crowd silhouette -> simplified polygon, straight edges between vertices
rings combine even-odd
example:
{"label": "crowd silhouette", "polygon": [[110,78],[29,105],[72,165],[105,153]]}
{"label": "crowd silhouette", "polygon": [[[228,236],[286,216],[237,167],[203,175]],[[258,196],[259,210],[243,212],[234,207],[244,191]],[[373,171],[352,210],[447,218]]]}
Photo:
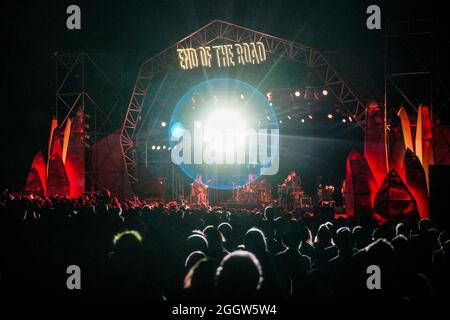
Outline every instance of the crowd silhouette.
{"label": "crowd silhouette", "polygon": [[[450,235],[429,219],[422,219],[416,225],[393,221],[378,225],[375,221],[361,226],[353,218],[341,217],[337,218],[320,215],[295,215],[279,208],[269,206],[262,210],[181,206],[174,202],[164,205],[158,202],[135,199],[120,202],[105,192],[95,196],[72,199],[62,197],[46,198],[4,193],[0,201],[1,241],[0,289],[9,298],[68,299],[101,298],[205,301],[225,298],[242,300],[251,299],[270,300],[285,299],[404,299],[445,298],[450,296]],[[71,265],[78,265],[81,271],[81,290],[67,290],[67,267]],[[381,271],[381,289],[371,290],[367,287],[368,265],[378,265]]]}

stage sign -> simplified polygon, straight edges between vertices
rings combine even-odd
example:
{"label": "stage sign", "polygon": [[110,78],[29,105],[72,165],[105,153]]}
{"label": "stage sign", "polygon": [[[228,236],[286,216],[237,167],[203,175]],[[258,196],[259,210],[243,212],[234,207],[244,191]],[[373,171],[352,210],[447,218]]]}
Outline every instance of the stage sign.
{"label": "stage sign", "polygon": [[186,70],[190,70],[201,67],[203,68],[222,67],[232,67],[238,65],[255,65],[263,63],[266,59],[266,52],[264,44],[261,42],[239,43],[223,45],[210,46],[206,46],[195,48],[177,49],[178,58],[181,69]]}

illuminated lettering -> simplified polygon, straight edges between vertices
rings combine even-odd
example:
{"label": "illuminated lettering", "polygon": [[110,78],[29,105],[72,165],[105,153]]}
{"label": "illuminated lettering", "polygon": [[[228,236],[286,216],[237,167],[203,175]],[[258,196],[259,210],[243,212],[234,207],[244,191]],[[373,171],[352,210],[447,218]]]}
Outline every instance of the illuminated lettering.
{"label": "illuminated lettering", "polygon": [[190,70],[201,67],[204,68],[221,67],[232,67],[238,65],[251,65],[260,64],[267,60],[265,45],[261,42],[253,42],[249,43],[241,43],[211,46],[205,46],[194,48],[177,49],[177,55],[181,69],[184,70]]}

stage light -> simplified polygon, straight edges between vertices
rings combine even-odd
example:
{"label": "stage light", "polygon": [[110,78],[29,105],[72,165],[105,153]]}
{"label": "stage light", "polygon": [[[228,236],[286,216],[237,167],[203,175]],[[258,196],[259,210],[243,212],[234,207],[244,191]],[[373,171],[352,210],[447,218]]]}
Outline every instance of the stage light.
{"label": "stage light", "polygon": [[266,119],[269,121],[272,119],[268,116],[266,116]]}
{"label": "stage light", "polygon": [[294,95],[297,97],[300,97],[301,94],[300,91],[295,91]]}
{"label": "stage light", "polygon": [[164,121],[162,121],[161,124],[162,127],[166,127],[167,125],[168,124]]}
{"label": "stage light", "polygon": [[324,88],[322,92],[323,96],[327,96],[328,95],[328,91],[325,89]]}
{"label": "stage light", "polygon": [[292,118],[289,114],[287,117],[290,121]]}
{"label": "stage light", "polygon": [[166,149],[166,145],[163,145],[162,149],[165,150]]}
{"label": "stage light", "polygon": [[351,122],[353,122],[353,118],[350,116],[349,115],[348,120]]}
{"label": "stage light", "polygon": [[305,121],[305,119],[302,118],[301,121],[303,124]]}
{"label": "stage light", "polygon": [[240,97],[242,100],[246,98],[245,97],[242,93],[240,96]]}
{"label": "stage light", "polygon": [[156,146],[154,145],[152,145],[151,149],[154,150],[156,149]]}
{"label": "stage light", "polygon": [[282,120],[279,120],[279,123],[282,124]]}
{"label": "stage light", "polygon": [[171,128],[171,136],[176,139],[180,139],[183,135],[184,133],[184,129],[183,125],[179,122],[176,122]]}
{"label": "stage light", "polygon": [[242,114],[230,108],[226,108],[216,110],[209,115],[204,122],[204,138],[205,142],[214,144],[217,152],[223,153],[236,149],[234,139],[229,139],[225,137],[224,141],[219,140],[222,139],[216,134],[218,133],[233,134],[229,131],[243,131],[248,127]]}
{"label": "stage light", "polygon": [[342,120],[343,123],[346,123],[346,119],[344,117]]}
{"label": "stage light", "polygon": [[167,150],[170,151],[171,151],[171,147],[168,147]]}
{"label": "stage light", "polygon": [[272,102],[270,102],[269,105],[272,106],[273,106]]}
{"label": "stage light", "polygon": [[332,119],[333,118],[333,114],[329,114],[327,115],[328,119]]}
{"label": "stage light", "polygon": [[312,120],[313,120],[313,116],[312,115],[308,115],[308,118]]}
{"label": "stage light", "polygon": [[158,145],[156,149],[159,150],[162,148]]}

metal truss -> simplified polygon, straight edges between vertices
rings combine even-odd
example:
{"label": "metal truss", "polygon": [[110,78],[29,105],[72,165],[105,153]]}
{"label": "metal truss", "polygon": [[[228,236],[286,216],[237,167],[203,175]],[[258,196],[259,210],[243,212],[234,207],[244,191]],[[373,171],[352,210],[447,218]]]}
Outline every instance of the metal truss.
{"label": "metal truss", "polygon": [[[84,109],[85,125],[85,135],[87,149],[92,144],[109,134],[115,132],[120,128],[123,121],[121,109],[122,63],[121,58],[117,56],[97,54],[76,53],[74,54],[55,54],[56,62],[56,91],[55,112],[60,128],[64,126],[67,120],[80,108]],[[87,162],[86,179],[87,184],[92,183],[91,189],[98,189],[103,187],[94,185],[96,169]],[[88,150],[87,156],[91,155]]]}
{"label": "metal truss", "polygon": [[184,38],[145,62],[140,67],[122,127],[121,134],[121,144],[128,177],[131,185],[138,183],[138,177],[136,141],[136,134],[140,125],[141,113],[148,90],[156,76],[166,73],[171,69],[179,68],[176,49],[206,46],[220,40],[232,43],[253,42],[263,42],[266,49],[266,53],[274,58],[274,64],[283,59],[291,60],[308,65],[319,79],[323,81],[324,85],[335,97],[349,116],[362,123],[365,106],[361,99],[356,96],[352,90],[337,73],[320,52],[314,48],[259,32],[227,22],[219,20],[214,20],[197,31]]}

